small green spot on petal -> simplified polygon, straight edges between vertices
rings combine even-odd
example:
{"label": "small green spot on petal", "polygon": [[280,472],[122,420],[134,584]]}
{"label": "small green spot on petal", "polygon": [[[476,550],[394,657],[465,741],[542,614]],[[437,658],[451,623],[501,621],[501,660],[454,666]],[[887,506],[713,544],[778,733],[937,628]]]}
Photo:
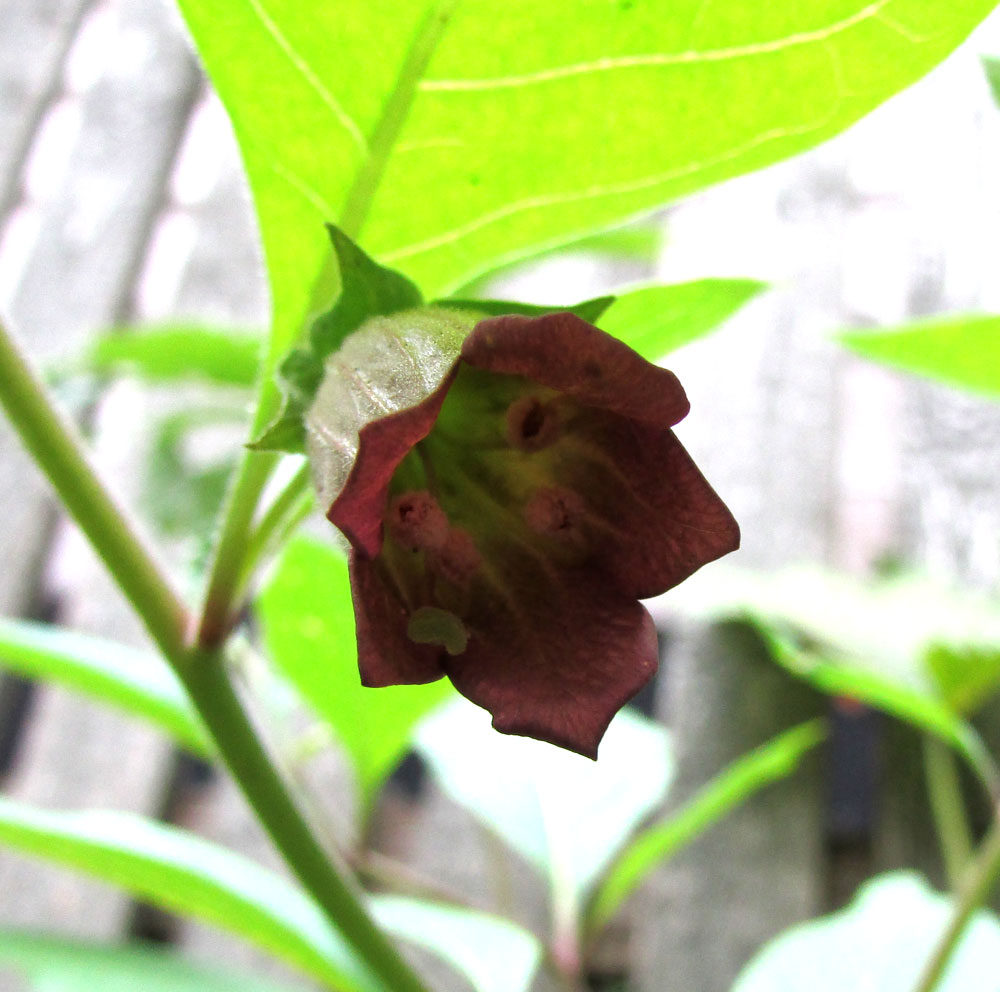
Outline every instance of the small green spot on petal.
{"label": "small green spot on petal", "polygon": [[455,614],[443,609],[425,606],[417,609],[410,618],[407,629],[407,636],[416,643],[441,645],[452,656],[461,654],[465,651],[468,641],[468,633],[463,623]]}

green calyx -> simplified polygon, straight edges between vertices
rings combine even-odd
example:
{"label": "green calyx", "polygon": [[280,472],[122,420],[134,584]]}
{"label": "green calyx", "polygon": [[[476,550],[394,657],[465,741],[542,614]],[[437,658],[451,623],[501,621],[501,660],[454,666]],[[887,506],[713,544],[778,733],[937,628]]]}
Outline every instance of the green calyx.
{"label": "green calyx", "polygon": [[[427,365],[436,371],[446,353],[454,360],[463,335],[482,317],[506,313],[537,315],[566,308],[592,323],[615,301],[613,296],[601,297],[564,308],[546,307],[496,300],[442,300],[426,305],[418,288],[401,273],[379,265],[333,224],[327,227],[338,266],[341,288],[332,308],[317,318],[299,346],[288,354],[277,371],[284,396],[283,409],[262,435],[248,446],[255,450],[313,454],[314,448],[308,441],[307,415],[315,401],[330,367],[329,360],[339,354],[338,369],[356,361],[359,375],[368,375],[370,362],[384,366],[388,361],[401,360],[404,368]],[[370,339],[381,337],[389,350],[382,356],[360,345],[340,355],[356,332],[367,330],[377,318],[387,319]],[[396,401],[390,377],[385,375],[390,408],[401,409],[404,404]],[[420,350],[431,341],[431,353]]]}

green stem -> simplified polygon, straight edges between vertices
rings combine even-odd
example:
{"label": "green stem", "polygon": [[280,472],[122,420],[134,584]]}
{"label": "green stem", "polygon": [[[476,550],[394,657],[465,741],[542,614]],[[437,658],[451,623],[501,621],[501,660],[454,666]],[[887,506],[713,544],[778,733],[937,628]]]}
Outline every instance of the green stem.
{"label": "green stem", "polygon": [[255,566],[272,546],[279,544],[310,512],[315,502],[310,486],[311,478],[308,463],[304,463],[264,512],[257,526],[250,535],[245,551],[239,585],[240,589],[244,588]]}
{"label": "green stem", "polygon": [[61,417],[6,330],[0,322],[0,398],[18,432],[70,512],[95,547],[189,693],[225,763],[290,867],[330,920],[357,951],[388,992],[426,992],[424,986],[368,915],[358,891],[341,876],[317,841],[257,737],[227,677],[220,650],[191,650],[185,642],[186,614],[182,603],[86,458],[76,430]]}
{"label": "green stem", "polygon": [[[248,536],[262,493],[280,457],[275,453],[263,453],[245,449],[228,494],[197,627],[197,643],[204,648],[216,647],[223,642],[231,629],[235,618],[235,605],[243,576]],[[277,408],[279,399],[276,388],[268,377],[262,384],[250,435],[255,436],[261,431]]]}
{"label": "green stem", "polygon": [[933,992],[937,987],[973,915],[987,899],[1000,874],[1000,818],[996,818],[966,874],[964,886],[958,896],[953,916],[926,967],[914,992]]}
{"label": "green stem", "polygon": [[362,894],[331,862],[332,854],[322,849],[256,735],[230,682],[218,652],[205,652],[177,671],[222,756],[258,818],[276,844],[295,875],[388,990],[392,992],[426,992],[425,987],[381,930],[376,926],[363,905]]}
{"label": "green stem", "polygon": [[925,735],[923,739],[923,755],[929,798],[950,889],[956,891],[972,857],[973,843],[971,831],[967,822],[956,762],[952,750],[937,739]]}
{"label": "green stem", "polygon": [[156,564],[152,553],[140,536],[128,514],[107,491],[90,462],[76,428],[54,408],[36,373],[32,370],[4,325],[0,322],[0,400],[28,450],[49,479],[69,511],[113,575],[162,652],[173,656],[183,652],[188,624],[187,608]]}

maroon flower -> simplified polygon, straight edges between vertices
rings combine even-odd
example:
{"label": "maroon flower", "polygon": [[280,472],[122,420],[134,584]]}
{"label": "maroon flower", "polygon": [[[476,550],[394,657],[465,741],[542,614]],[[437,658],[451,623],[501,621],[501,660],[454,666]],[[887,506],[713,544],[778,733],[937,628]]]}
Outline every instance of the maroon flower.
{"label": "maroon flower", "polygon": [[462,343],[460,357],[423,401],[363,425],[353,466],[327,515],[352,543],[351,570],[361,677],[366,686],[430,682],[446,674],[461,693],[491,712],[496,730],[540,738],[592,757],[613,715],[656,672],[658,653],[653,621],[637,600],[664,592],[740,543],[737,524],[669,428],[689,412],[685,393],[673,373],[649,364],[627,346],[568,312],[535,317],[507,316],[482,320]]}

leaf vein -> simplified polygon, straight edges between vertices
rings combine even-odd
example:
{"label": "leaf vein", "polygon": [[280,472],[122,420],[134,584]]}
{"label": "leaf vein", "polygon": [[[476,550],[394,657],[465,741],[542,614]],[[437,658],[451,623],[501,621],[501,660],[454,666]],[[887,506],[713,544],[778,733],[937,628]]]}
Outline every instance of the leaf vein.
{"label": "leaf vein", "polygon": [[800,45],[827,41],[834,36],[869,19],[878,19],[894,27],[881,11],[893,0],[875,0],[851,16],[822,28],[801,32],[770,41],[701,51],[694,49],[670,53],[654,53],[602,58],[530,73],[489,78],[443,79],[429,79],[421,82],[420,87],[423,91],[456,92],[514,88],[540,84],[595,72],[637,68],[664,67],[726,61],[775,53]]}
{"label": "leaf vein", "polygon": [[288,59],[342,126],[350,135],[352,140],[362,152],[368,153],[367,142],[364,135],[356,123],[316,74],[309,64],[299,55],[262,4],[261,0],[249,0],[250,5],[268,34]]}

